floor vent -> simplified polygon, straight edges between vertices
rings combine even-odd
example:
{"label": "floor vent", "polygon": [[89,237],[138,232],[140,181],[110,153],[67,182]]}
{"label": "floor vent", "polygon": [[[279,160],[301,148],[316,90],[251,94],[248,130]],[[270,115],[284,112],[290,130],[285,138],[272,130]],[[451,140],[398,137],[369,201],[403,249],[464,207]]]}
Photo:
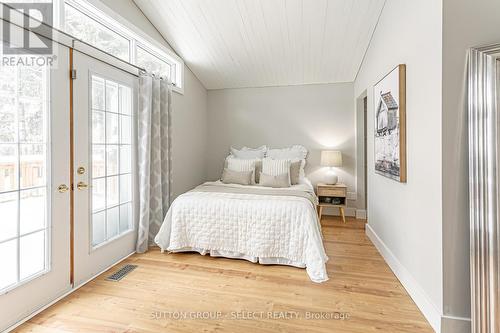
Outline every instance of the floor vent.
{"label": "floor vent", "polygon": [[118,281],[125,277],[125,276],[139,266],[135,265],[128,265],[130,264],[126,265],[119,270],[108,277],[107,276],[106,280],[111,281]]}

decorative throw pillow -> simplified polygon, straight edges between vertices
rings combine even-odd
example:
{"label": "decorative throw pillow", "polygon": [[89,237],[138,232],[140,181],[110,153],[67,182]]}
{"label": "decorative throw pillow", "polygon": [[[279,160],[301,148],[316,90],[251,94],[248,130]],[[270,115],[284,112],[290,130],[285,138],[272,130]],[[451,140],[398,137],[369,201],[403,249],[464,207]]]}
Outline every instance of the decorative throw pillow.
{"label": "decorative throw pillow", "polygon": [[267,148],[265,145],[257,148],[252,148],[244,147],[240,150],[237,149],[232,147],[230,149],[232,157],[233,156],[237,158],[244,159],[260,159],[264,158],[267,150]]}
{"label": "decorative throw pillow", "polygon": [[252,179],[251,184],[255,184],[255,172],[257,160],[253,159],[241,159],[230,156],[227,159],[227,169],[235,171],[252,171]]}
{"label": "decorative throw pillow", "polygon": [[285,173],[290,174],[290,170],[291,160],[287,159],[280,159],[264,158],[262,161],[262,172],[266,174],[275,176],[280,175]]}
{"label": "decorative throw pillow", "polygon": [[308,154],[307,150],[304,146],[300,145],[296,145],[287,148],[271,149],[267,149],[266,157],[277,159],[289,159],[293,161],[301,160],[302,162],[301,167],[300,165],[299,179],[305,177],[305,170],[304,170],[306,163],[306,158]]}
{"label": "decorative throw pillow", "polygon": [[255,165],[255,183],[258,184],[260,180],[260,174],[262,171],[262,159],[257,159]]}
{"label": "decorative throw pillow", "polygon": [[287,173],[282,174],[274,176],[275,175],[269,175],[261,172],[260,177],[260,185],[263,186],[277,188],[281,188],[290,187],[290,181],[289,174]]}
{"label": "decorative throw pillow", "polygon": [[250,185],[252,180],[253,172],[254,171],[236,171],[225,168],[222,174],[221,181],[226,184],[231,184]]}
{"label": "decorative throw pillow", "polygon": [[[262,170],[262,160],[260,159],[256,159],[255,162],[255,183],[259,183],[260,173]],[[227,168],[228,166],[228,162],[229,158],[234,158],[234,157],[230,155],[225,159],[224,168]]]}
{"label": "decorative throw pillow", "polygon": [[304,160],[297,160],[290,163],[290,177],[291,185],[298,185],[301,177],[301,167],[303,162],[302,161]]}

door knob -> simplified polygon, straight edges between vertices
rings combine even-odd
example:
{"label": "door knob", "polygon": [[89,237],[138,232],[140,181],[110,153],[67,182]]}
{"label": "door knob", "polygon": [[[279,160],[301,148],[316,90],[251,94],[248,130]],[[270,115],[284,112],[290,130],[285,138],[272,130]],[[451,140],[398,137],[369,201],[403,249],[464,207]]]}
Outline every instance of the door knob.
{"label": "door knob", "polygon": [[83,190],[89,187],[88,186],[86,183],[80,181],[80,182],[77,183],[77,187],[79,190]]}
{"label": "door knob", "polygon": [[62,184],[58,186],[58,192],[61,193],[67,192],[69,189],[69,188],[66,184]]}

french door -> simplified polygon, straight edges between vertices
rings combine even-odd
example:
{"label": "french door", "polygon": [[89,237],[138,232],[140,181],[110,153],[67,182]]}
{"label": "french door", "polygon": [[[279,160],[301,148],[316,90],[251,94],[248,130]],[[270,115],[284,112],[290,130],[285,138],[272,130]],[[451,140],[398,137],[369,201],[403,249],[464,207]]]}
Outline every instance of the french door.
{"label": "french door", "polygon": [[68,48],[58,47],[58,67],[20,65],[14,66],[0,66],[0,332],[70,290],[70,168],[69,104]]}
{"label": "french door", "polygon": [[[58,52],[57,67],[0,66],[0,331],[6,329],[92,278],[135,251],[137,203],[135,168],[136,148],[135,142],[136,132],[137,77],[79,52],[54,44]],[[72,66],[76,71],[71,90],[69,70]],[[70,98],[72,90],[73,104]]]}
{"label": "french door", "polygon": [[134,252],[136,239],[135,224],[136,204],[135,151],[135,116],[137,100],[137,77],[76,51],[73,57],[73,67],[76,71],[76,78],[73,83],[74,127],[74,244],[74,269],[75,285],[80,285],[126,256]]}

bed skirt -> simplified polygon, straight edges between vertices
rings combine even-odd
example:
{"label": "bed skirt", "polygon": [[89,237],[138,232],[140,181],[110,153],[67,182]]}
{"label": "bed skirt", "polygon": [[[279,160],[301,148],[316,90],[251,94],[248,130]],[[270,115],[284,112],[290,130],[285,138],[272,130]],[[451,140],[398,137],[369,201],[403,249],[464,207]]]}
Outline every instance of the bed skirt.
{"label": "bed skirt", "polygon": [[[186,247],[186,248],[179,249],[167,252],[175,253],[182,252],[197,252],[202,255],[209,255],[213,257],[222,257],[232,259],[241,259],[249,261],[253,263],[257,263],[265,265],[284,265],[291,266],[299,268],[304,268],[306,267],[305,263],[296,262],[285,258],[275,257],[273,258],[257,257],[235,252],[229,251],[223,251],[206,249]],[[161,250],[163,253],[164,251],[162,248]]]}

